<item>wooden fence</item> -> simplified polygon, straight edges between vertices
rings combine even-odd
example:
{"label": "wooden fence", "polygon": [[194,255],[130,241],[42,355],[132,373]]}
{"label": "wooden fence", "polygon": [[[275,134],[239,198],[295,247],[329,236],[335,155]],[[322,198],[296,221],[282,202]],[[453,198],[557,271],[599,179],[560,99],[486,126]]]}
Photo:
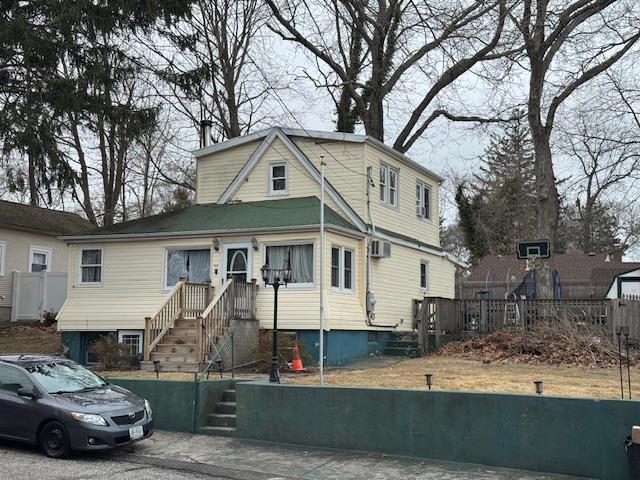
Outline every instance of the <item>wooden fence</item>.
{"label": "wooden fence", "polygon": [[435,297],[426,297],[420,300],[414,300],[414,327],[418,330],[420,342],[423,352],[438,348],[447,339],[489,334],[501,330],[534,331],[543,323],[547,326],[549,322],[570,322],[579,325],[595,325],[606,328],[613,336],[619,327],[629,327],[630,338],[640,341],[640,301],[628,299],[604,299],[508,300],[450,299]]}

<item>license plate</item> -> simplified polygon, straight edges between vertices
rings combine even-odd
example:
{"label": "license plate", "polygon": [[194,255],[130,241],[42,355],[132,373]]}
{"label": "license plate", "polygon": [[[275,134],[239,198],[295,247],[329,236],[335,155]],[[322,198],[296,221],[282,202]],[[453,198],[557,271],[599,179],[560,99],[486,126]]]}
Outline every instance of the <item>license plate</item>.
{"label": "license plate", "polygon": [[137,426],[129,428],[129,435],[132,441],[133,440],[139,439],[144,436],[143,427],[141,426]]}

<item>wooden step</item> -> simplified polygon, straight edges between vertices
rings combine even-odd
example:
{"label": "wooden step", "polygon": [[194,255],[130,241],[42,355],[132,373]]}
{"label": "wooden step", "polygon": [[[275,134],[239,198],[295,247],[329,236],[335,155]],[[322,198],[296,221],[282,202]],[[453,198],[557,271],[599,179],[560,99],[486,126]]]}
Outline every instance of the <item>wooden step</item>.
{"label": "wooden step", "polygon": [[[160,372],[178,372],[195,373],[200,371],[201,364],[197,362],[180,363],[164,362],[160,361]],[[140,366],[141,370],[154,372],[154,366],[153,361],[141,361]]]}
{"label": "wooden step", "polygon": [[197,327],[198,323],[197,324],[197,319],[193,318],[182,318],[184,319],[180,319],[176,320],[174,326],[177,327],[191,328],[195,329]]}
{"label": "wooden step", "polygon": [[169,330],[168,334],[172,336],[185,337],[197,337],[197,330],[193,327],[189,327],[175,326]]}
{"label": "wooden step", "polygon": [[199,434],[214,435],[221,436],[225,436],[229,437],[234,435],[237,429],[233,427],[219,427],[205,426],[199,428],[198,431]]}
{"label": "wooden step", "polygon": [[162,363],[197,363],[198,359],[196,354],[171,353],[161,352],[152,352],[150,355],[150,360],[153,361],[159,360]]}
{"label": "wooden step", "polygon": [[170,333],[164,336],[162,340],[162,344],[167,345],[177,345],[196,344],[197,340],[195,333],[191,336],[180,336],[172,335],[170,331]]}
{"label": "wooden step", "polygon": [[214,409],[215,413],[224,414],[231,414],[235,415],[236,411],[236,402],[217,402]]}
{"label": "wooden step", "polygon": [[222,414],[214,413],[207,416],[207,425],[217,427],[236,427],[236,414]]}
{"label": "wooden step", "polygon": [[157,345],[154,352],[160,353],[164,353],[187,354],[195,354],[197,346],[195,343],[190,343],[178,344],[174,343],[172,344],[168,344],[163,342],[163,343]]}

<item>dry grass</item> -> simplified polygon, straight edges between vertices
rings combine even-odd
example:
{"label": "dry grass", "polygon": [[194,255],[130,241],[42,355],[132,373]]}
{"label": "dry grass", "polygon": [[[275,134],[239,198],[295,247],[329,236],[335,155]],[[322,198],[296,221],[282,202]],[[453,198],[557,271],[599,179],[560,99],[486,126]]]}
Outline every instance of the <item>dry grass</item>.
{"label": "dry grass", "polygon": [[[326,371],[325,382],[330,385],[422,389],[426,388],[424,374],[433,373],[435,389],[450,390],[526,393],[533,393],[534,389],[533,380],[543,380],[545,394],[577,397],[620,398],[620,381],[618,368],[596,368],[497,363],[484,364],[480,361],[441,356],[431,356],[423,358],[400,360],[396,363],[380,368],[374,367]],[[631,367],[632,390],[640,399],[640,368]],[[318,374],[310,374],[305,376],[289,378],[291,383],[308,384],[319,383]],[[624,373],[625,391],[627,390],[626,370]]]}
{"label": "dry grass", "polygon": [[38,324],[33,325],[13,325],[6,327],[0,329],[0,353],[34,353],[57,354],[61,354],[61,340],[60,335],[56,330],[55,326],[48,327]]}

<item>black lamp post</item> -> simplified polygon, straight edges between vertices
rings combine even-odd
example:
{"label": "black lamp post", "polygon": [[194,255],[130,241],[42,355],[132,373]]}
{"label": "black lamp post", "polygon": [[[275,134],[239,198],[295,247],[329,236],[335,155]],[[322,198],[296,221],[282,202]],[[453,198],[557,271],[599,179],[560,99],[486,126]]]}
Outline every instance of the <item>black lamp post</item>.
{"label": "black lamp post", "polygon": [[290,267],[279,269],[272,268],[266,263],[261,269],[262,279],[266,285],[271,285],[274,289],[274,311],[273,334],[272,357],[272,361],[270,375],[270,382],[280,382],[277,354],[277,333],[278,335],[277,322],[278,294],[279,285],[283,285],[286,286],[291,280],[291,271]]}

